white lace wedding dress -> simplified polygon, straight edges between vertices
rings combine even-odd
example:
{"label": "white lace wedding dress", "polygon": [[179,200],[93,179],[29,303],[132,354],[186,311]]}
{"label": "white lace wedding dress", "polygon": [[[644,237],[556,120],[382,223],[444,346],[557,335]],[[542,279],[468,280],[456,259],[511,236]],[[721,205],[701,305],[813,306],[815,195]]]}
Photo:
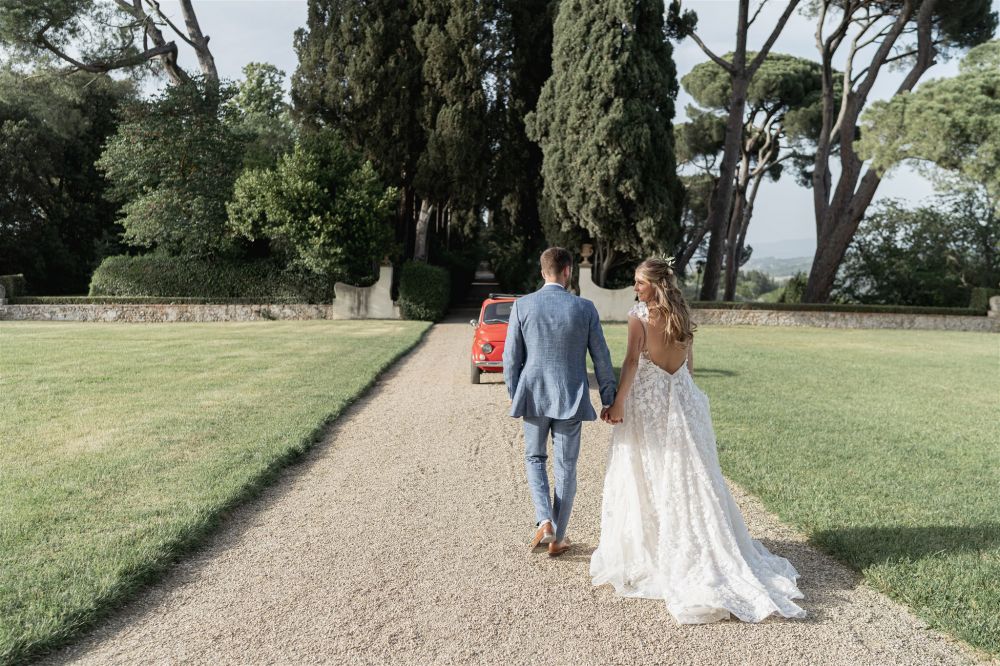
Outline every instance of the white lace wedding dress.
{"label": "white lace wedding dress", "polygon": [[[744,621],[757,622],[775,613],[785,617],[804,617],[806,612],[792,601],[803,596],[796,586],[797,572],[788,560],[773,554],[751,536],[721,473],[707,396],[696,386],[685,363],[673,375],[657,366],[643,353],[630,391],[624,403],[624,422],[614,427],[608,454],[603,499],[600,543],[590,560],[593,585],[610,583],[621,596],[663,599],[675,621],[685,624],[707,623],[735,616]],[[649,315],[641,302],[628,313],[646,322]]]}

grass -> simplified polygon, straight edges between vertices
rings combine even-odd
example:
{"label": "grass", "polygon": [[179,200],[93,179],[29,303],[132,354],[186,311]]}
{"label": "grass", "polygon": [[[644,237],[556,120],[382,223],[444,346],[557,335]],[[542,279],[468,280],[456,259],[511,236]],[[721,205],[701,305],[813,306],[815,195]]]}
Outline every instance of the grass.
{"label": "grass", "polygon": [[[870,585],[909,605],[930,624],[995,655],[1000,654],[1000,374],[1000,335],[962,332],[852,330],[702,326],[695,347],[696,381],[709,396],[724,473],[764,501],[768,508],[807,534],[815,545],[863,573]],[[605,326],[615,361],[623,357],[626,333],[624,325]]]}
{"label": "grass", "polygon": [[0,663],[19,663],[66,642],[152,579],[211,532],[226,511],[253,494],[313,443],[325,426],[373,382],[375,376],[420,340],[429,325],[422,322],[345,322],[313,321],[234,324],[77,324],[10,322],[0,324],[0,560]]}

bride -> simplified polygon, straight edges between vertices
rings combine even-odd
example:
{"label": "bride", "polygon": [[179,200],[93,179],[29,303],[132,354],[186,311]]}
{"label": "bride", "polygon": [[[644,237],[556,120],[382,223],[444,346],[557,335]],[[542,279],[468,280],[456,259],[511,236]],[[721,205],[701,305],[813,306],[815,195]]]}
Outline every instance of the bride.
{"label": "bride", "polygon": [[803,618],[806,612],[792,601],[803,596],[796,586],[797,572],[787,559],[774,555],[752,538],[720,471],[707,397],[693,382],[693,322],[668,260],[652,258],[637,266],[634,287],[640,302],[629,312],[627,350],[617,397],[604,419],[614,424],[605,475],[600,542],[593,555],[590,569],[594,586],[610,583],[621,596],[663,599],[674,620],[684,624],[705,623],[729,618],[731,613],[743,621],[758,622],[775,612],[785,617]]}

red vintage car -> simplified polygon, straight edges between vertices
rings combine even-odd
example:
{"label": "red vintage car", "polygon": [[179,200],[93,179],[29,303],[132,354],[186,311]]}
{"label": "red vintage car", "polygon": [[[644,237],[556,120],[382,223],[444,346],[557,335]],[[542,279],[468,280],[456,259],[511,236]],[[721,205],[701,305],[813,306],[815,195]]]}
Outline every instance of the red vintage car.
{"label": "red vintage car", "polygon": [[510,313],[513,304],[518,296],[509,294],[491,294],[483,302],[478,319],[474,319],[469,322],[475,329],[471,351],[471,382],[479,385],[482,372],[502,372],[503,368],[502,357]]}

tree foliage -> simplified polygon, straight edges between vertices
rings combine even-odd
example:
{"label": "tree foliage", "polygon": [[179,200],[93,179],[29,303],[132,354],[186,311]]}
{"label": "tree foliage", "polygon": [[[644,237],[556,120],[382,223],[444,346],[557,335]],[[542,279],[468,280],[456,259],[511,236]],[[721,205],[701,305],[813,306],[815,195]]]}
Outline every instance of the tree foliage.
{"label": "tree foliage", "polygon": [[418,159],[416,181],[418,195],[436,205],[446,205],[459,210],[470,210],[485,200],[488,169],[482,168],[490,162],[487,125],[487,94],[485,88],[486,63],[479,46],[485,39],[485,10],[490,5],[473,0],[421,0],[416,3],[422,11],[414,30],[414,39],[423,61],[424,92],[420,117],[427,140],[426,148]]}
{"label": "tree foliage", "polygon": [[488,203],[491,211],[488,240],[488,254],[494,271],[504,290],[523,292],[532,290],[538,278],[537,259],[546,245],[541,198],[543,185],[541,172],[543,155],[539,145],[528,138],[524,117],[535,110],[542,87],[551,74],[553,17],[557,3],[553,0],[507,0],[497,5],[496,29],[492,33],[491,76],[495,81],[495,98],[490,110],[489,125],[494,146]]}
{"label": "tree foliage", "polygon": [[602,284],[615,264],[649,253],[671,251],[678,240],[681,190],[676,174],[672,125],[676,80],[670,45],[664,38],[662,4],[649,0],[635,2],[619,0],[598,3],[568,0],[560,3],[554,29],[553,74],[543,88],[536,112],[528,117],[529,135],[541,145],[543,156],[544,196],[560,229],[582,228],[597,246],[598,282]]}
{"label": "tree foliage", "polygon": [[202,32],[192,0],[177,0],[184,22],[183,29],[174,23],[155,0],[102,2],[90,0],[0,0],[0,44],[27,61],[51,60],[63,63],[66,71],[97,73],[124,71],[140,75],[145,68],[152,66],[163,72],[176,84],[191,83],[194,78],[179,62],[177,44],[173,38],[178,37],[195,50],[202,78],[208,85],[201,88],[214,93],[220,81],[209,45],[209,37]]}
{"label": "tree foliage", "polygon": [[[751,27],[757,20],[766,2],[759,3],[754,13],[750,16],[750,0],[738,1],[734,49],[729,59],[719,56],[706,46],[697,33],[697,16],[692,10],[682,10],[682,0],[672,0],[667,9],[667,34],[677,39],[692,38],[707,56],[727,74],[729,79],[729,98],[725,105],[727,115],[720,159],[718,163],[719,176],[714,182],[705,227],[710,236],[705,261],[705,267],[700,296],[702,300],[716,300],[726,245],[730,246],[730,264],[734,265],[732,236],[733,226],[732,221],[733,196],[743,133],[744,117],[748,86],[767,56],[800,0],[790,0],[758,52],[752,55],[748,53],[748,34]],[[730,277],[735,280],[736,272],[732,271]]]}
{"label": "tree foliage", "polygon": [[333,130],[302,135],[291,153],[284,155],[274,169],[249,169],[236,182],[234,197],[228,208],[232,227],[241,235],[251,240],[267,238],[276,253],[291,265],[354,283],[375,278],[378,263],[389,250],[392,239],[390,220],[397,194],[394,189],[383,186],[370,162],[363,162]]}
{"label": "tree foliage", "polygon": [[280,156],[292,150],[294,144],[295,130],[290,108],[286,101],[283,85],[285,73],[271,64],[252,62],[243,67],[244,78],[237,82],[234,95],[228,102],[227,120],[242,137],[244,148],[244,168],[266,168],[274,166]]}
{"label": "tree foliage", "polygon": [[859,154],[883,172],[907,160],[934,167],[923,171],[948,189],[981,189],[995,207],[1000,205],[1000,41],[992,41],[971,49],[962,62],[957,77],[929,81],[914,92],[897,96],[888,101],[874,102],[863,117]]}
{"label": "tree foliage", "polygon": [[[892,66],[903,68],[904,76],[896,91],[897,95],[911,91],[940,55],[974,46],[991,38],[997,28],[997,13],[991,10],[990,0],[903,0],[897,3],[878,0],[814,0],[809,4],[818,24],[816,40],[823,72],[823,100],[816,154],[811,175],[817,233],[817,246],[804,299],[808,302],[824,302],[829,298],[838,269],[860,223],[881,181],[882,169],[864,163],[857,146],[859,118],[869,103],[872,90],[881,73]],[[838,102],[835,97],[835,78],[841,79],[843,94]],[[835,77],[833,66],[835,60],[844,62],[842,75]]]}
{"label": "tree foliage", "polygon": [[413,38],[414,13],[410,2],[402,3],[393,0],[310,0],[306,28],[296,31],[295,44],[299,64],[292,78],[292,99],[296,114],[305,124],[326,125],[339,130],[350,147],[361,152],[364,158],[371,161],[385,182],[396,187],[410,187],[416,168],[416,162],[426,143],[419,120],[423,90],[422,63]]}
{"label": "tree foliage", "polygon": [[113,81],[107,77],[79,74],[61,78],[41,69],[27,74],[7,69],[0,71],[0,274],[25,273],[31,291],[44,294],[85,293],[91,272],[106,254],[118,252],[115,208],[104,196],[108,184],[94,166],[102,145],[115,128],[117,108],[134,94],[131,84]]}
{"label": "tree foliage", "polygon": [[843,299],[864,303],[959,307],[967,307],[973,287],[996,287],[1000,281],[1000,219],[980,197],[964,195],[937,200],[934,205],[908,209],[895,199],[881,202],[861,224],[838,277],[838,296]]}
{"label": "tree foliage", "polygon": [[[133,246],[153,248],[172,254],[209,255],[232,252],[236,249],[231,234],[227,233],[225,204],[230,197],[243,160],[243,144],[227,118],[228,107],[206,96],[201,82],[195,81],[189,86],[170,86],[149,99],[134,103],[126,109],[121,123],[97,163],[112,184],[110,194],[123,205],[121,223],[125,230],[124,239]],[[233,94],[231,87],[225,86],[219,91],[223,102]]]}
{"label": "tree foliage", "polygon": [[[770,53],[761,63],[748,84],[745,94],[745,113],[731,207],[724,246],[725,266],[725,300],[734,300],[737,283],[738,268],[749,256],[745,242],[759,188],[765,176],[775,181],[781,176],[785,162],[791,160],[800,165],[806,162],[816,138],[817,122],[821,109],[822,72],[818,63],[786,54]],[[689,106],[690,121],[679,131],[680,156],[715,182],[720,177],[717,171],[722,161],[718,154],[724,149],[727,119],[733,95],[733,76],[712,59],[694,67],[681,81],[685,89],[702,108]],[[695,234],[699,237],[708,231],[708,224],[698,221]],[[746,57],[755,59],[757,54],[749,51]],[[723,58],[730,62],[735,55],[729,54]]]}
{"label": "tree foliage", "polygon": [[422,69],[424,86],[419,119],[426,139],[425,149],[418,158],[414,186],[421,203],[415,231],[414,259],[427,260],[427,238],[432,213],[451,227],[454,221],[464,235],[471,235],[477,225],[478,211],[488,196],[489,165],[491,161],[490,131],[488,125],[487,75],[488,64],[482,44],[488,41],[488,25],[492,24],[493,4],[474,0],[421,0],[415,2],[418,18],[414,30],[414,41],[423,60]]}

